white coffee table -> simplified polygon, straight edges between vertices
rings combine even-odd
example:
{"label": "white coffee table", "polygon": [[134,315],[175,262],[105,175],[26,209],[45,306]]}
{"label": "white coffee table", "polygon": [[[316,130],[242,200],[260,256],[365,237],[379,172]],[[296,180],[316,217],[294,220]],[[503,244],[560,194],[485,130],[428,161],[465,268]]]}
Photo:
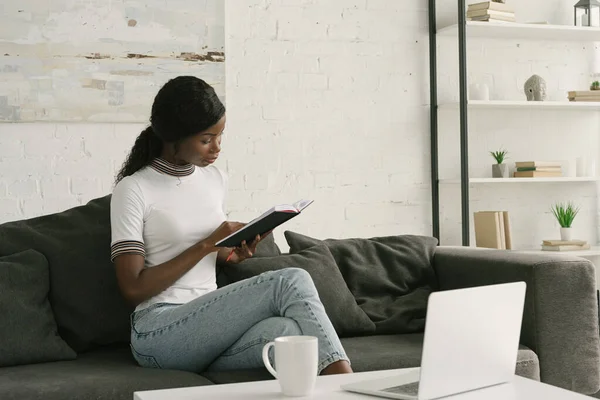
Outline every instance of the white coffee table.
{"label": "white coffee table", "polygon": [[[289,400],[294,398],[282,396],[277,380],[232,384],[202,386],[185,388],[135,392],[133,400],[196,400],[201,399],[224,400],[234,399],[261,400]],[[454,400],[533,400],[537,399],[552,400],[588,400],[589,397],[528,379],[516,376],[514,383],[501,385],[449,397]],[[318,377],[314,393],[308,398],[333,400],[342,399],[376,399],[376,397],[345,392],[340,388],[341,384],[370,379],[384,378],[409,372],[413,369],[398,369],[394,370],[377,371],[342,375],[322,376]]]}

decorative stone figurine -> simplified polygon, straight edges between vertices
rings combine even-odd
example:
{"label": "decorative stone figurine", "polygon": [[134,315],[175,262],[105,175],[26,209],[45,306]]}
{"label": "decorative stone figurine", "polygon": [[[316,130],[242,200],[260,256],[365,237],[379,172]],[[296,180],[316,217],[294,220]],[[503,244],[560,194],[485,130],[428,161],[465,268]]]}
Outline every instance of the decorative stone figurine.
{"label": "decorative stone figurine", "polygon": [[524,90],[528,101],[544,101],[546,98],[546,83],[544,79],[537,75],[533,75],[525,82],[524,86]]}

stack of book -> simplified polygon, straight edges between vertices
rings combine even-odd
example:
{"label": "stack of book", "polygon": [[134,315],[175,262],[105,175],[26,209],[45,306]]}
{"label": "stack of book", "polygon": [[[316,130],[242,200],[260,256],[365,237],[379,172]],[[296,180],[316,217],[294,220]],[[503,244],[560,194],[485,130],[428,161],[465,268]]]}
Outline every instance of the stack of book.
{"label": "stack of book", "polygon": [[514,10],[505,4],[492,1],[479,2],[481,3],[469,4],[467,12],[467,20],[472,21],[502,22],[516,22]]}
{"label": "stack of book", "polygon": [[513,175],[516,178],[522,178],[526,177],[531,178],[538,178],[561,177],[563,176],[562,167],[560,162],[546,161],[523,161],[523,162],[515,162],[516,170]]}
{"label": "stack of book", "polygon": [[590,90],[586,91],[568,91],[568,97],[569,101],[574,102],[596,102],[600,101],[600,90]]}
{"label": "stack of book", "polygon": [[578,240],[570,240],[566,241],[558,240],[544,240],[542,243],[542,251],[578,251],[590,249],[590,245],[586,241]]}
{"label": "stack of book", "polygon": [[480,211],[474,213],[474,223],[476,242],[477,247],[497,249],[512,249],[511,228],[508,211]]}

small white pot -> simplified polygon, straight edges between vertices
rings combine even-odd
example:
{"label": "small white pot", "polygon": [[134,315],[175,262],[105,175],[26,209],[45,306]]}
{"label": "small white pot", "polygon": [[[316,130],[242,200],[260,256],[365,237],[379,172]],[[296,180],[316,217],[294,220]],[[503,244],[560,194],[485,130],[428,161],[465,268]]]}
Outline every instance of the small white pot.
{"label": "small white pot", "polygon": [[561,226],[560,231],[561,240],[566,241],[568,241],[572,239],[572,228],[568,227],[562,227]]}
{"label": "small white pot", "polygon": [[482,84],[476,83],[470,85],[469,90],[469,100],[489,101],[490,97],[490,92],[489,87],[484,83]]}

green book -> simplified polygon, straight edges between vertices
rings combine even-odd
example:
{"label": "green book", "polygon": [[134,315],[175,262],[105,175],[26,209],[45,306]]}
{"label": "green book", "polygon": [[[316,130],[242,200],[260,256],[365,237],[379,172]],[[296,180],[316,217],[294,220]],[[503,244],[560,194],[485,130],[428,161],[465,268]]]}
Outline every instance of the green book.
{"label": "green book", "polygon": [[517,168],[517,171],[521,172],[524,171],[535,171],[538,169],[535,167],[521,167]]}
{"label": "green book", "polygon": [[559,167],[517,167],[516,169],[518,172],[531,171],[552,172],[561,172],[561,168]]}

